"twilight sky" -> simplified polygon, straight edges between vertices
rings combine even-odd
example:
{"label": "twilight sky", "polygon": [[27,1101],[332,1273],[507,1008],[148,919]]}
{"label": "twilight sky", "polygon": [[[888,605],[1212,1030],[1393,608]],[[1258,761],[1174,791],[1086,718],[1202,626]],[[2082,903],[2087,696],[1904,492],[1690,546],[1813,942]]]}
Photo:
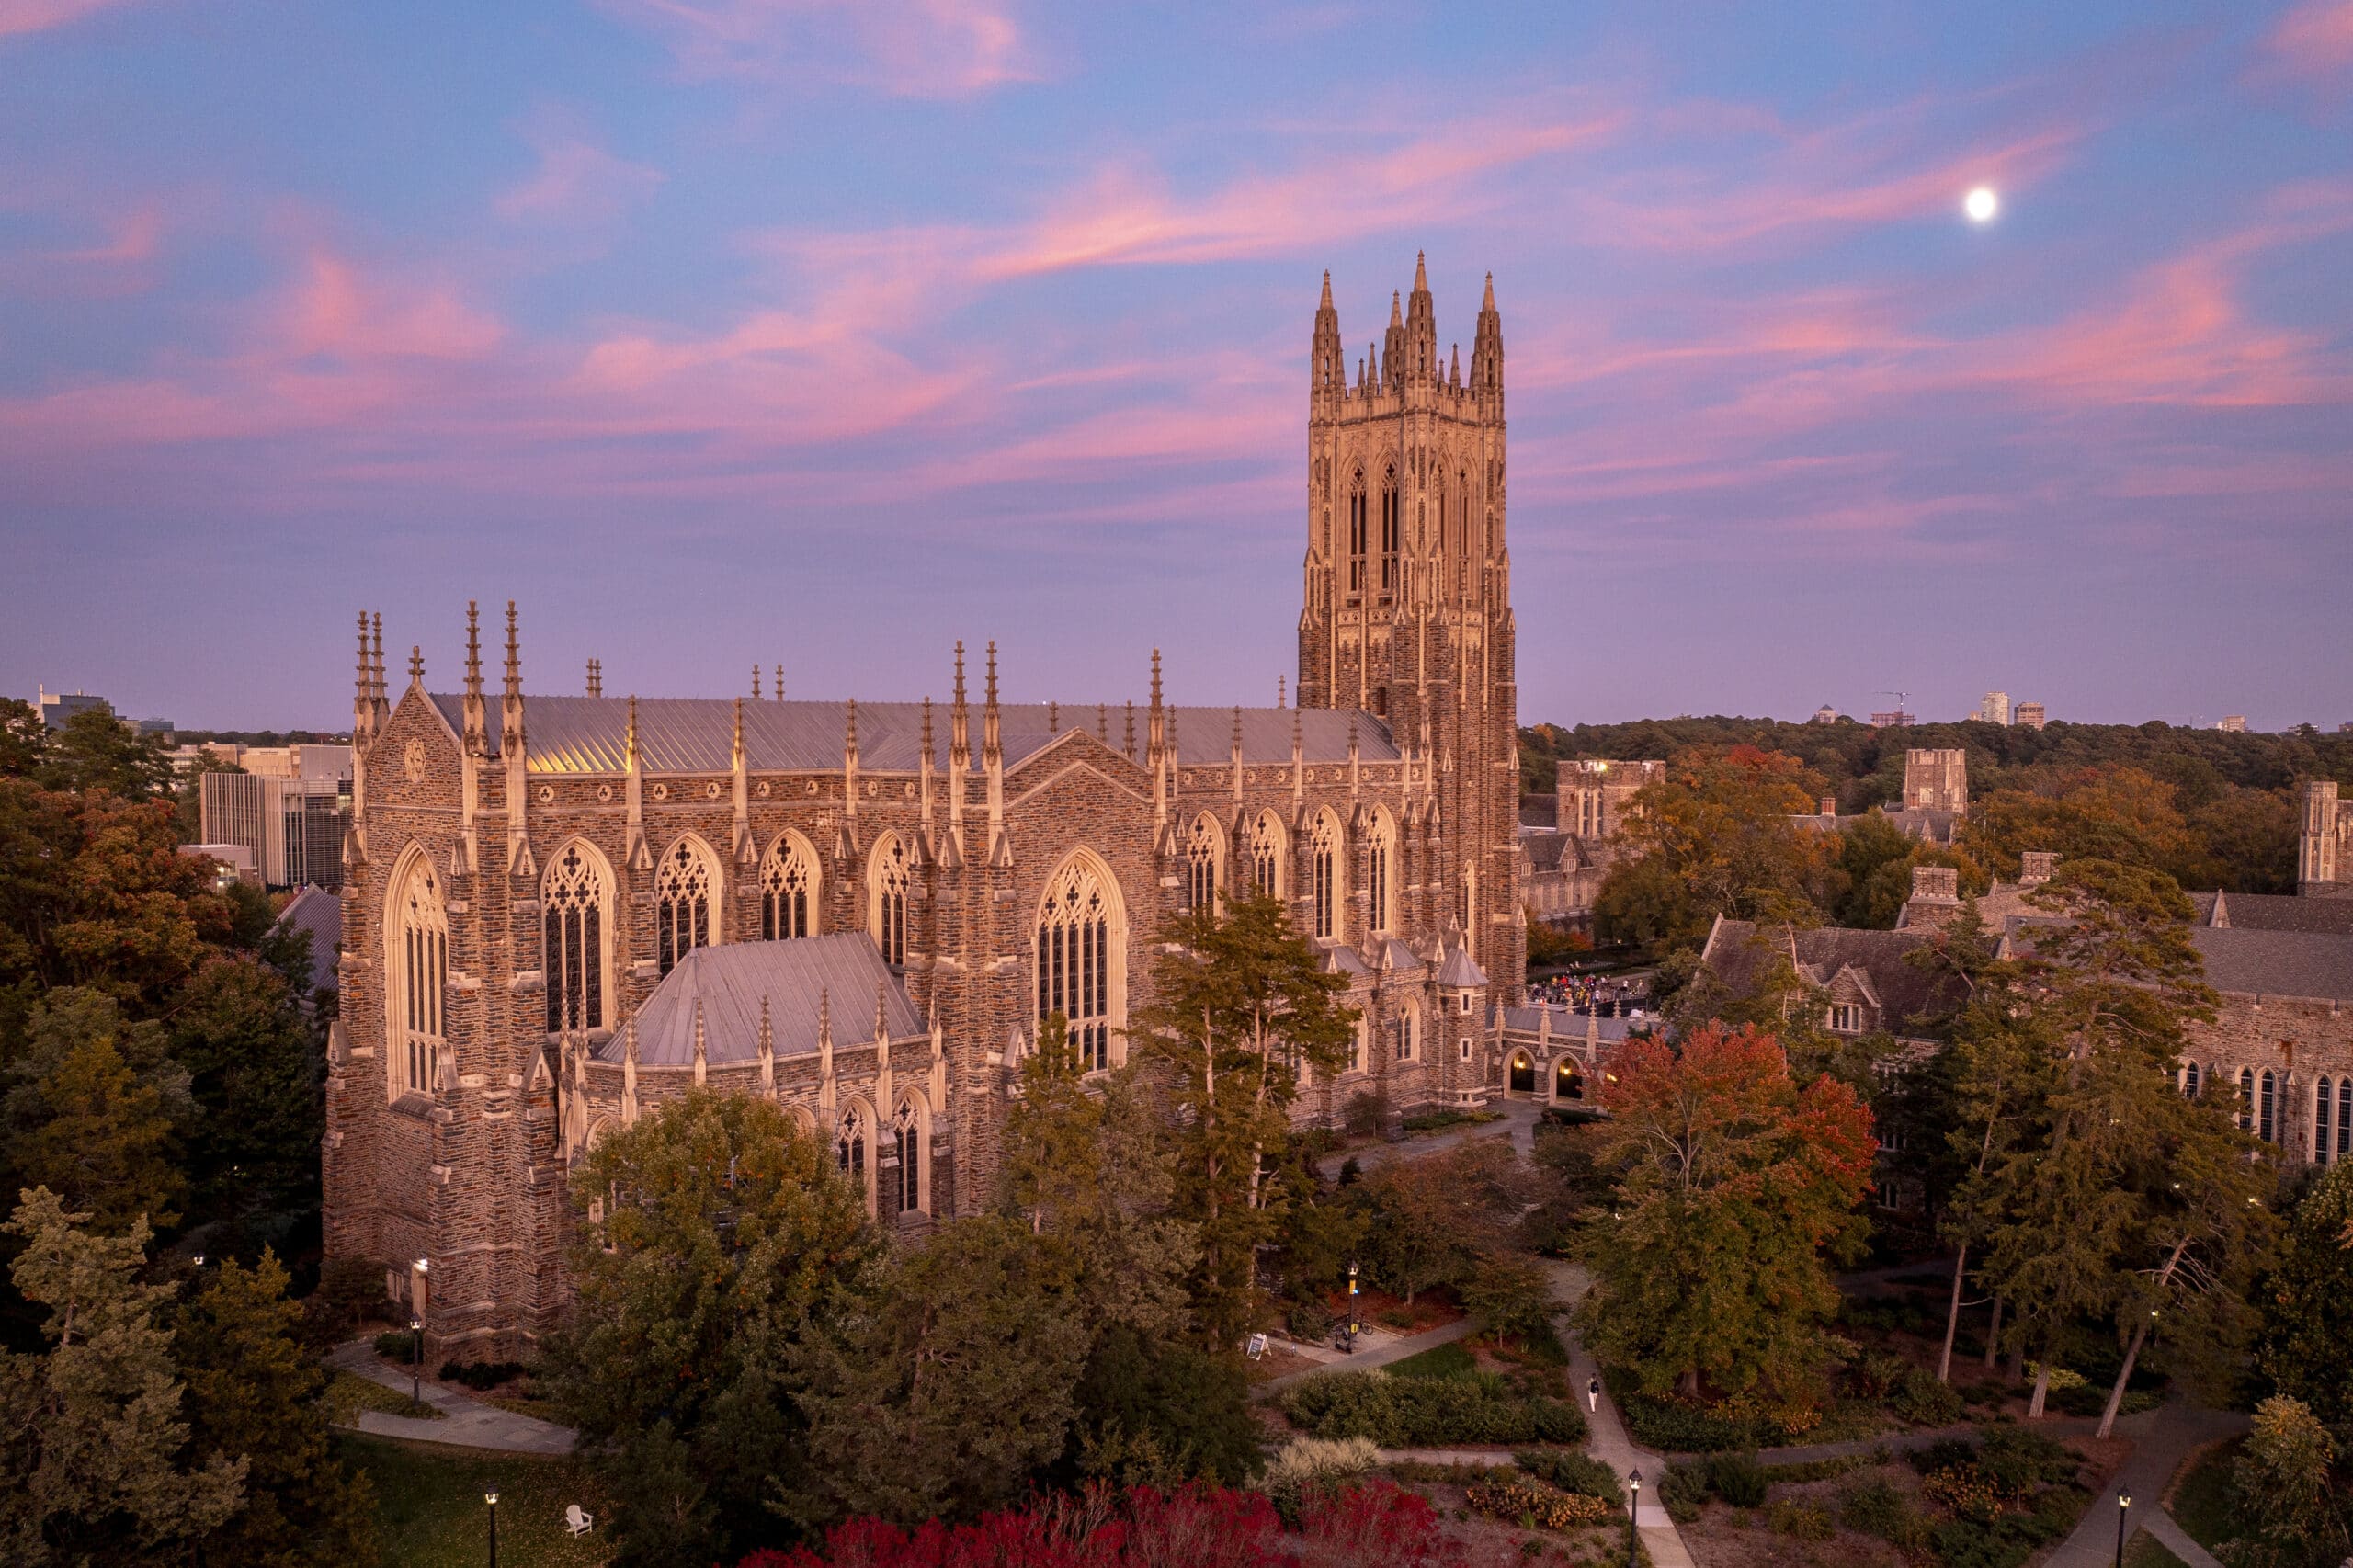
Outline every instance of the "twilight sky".
{"label": "twilight sky", "polygon": [[[1493,6],[1029,5],[1023,0],[527,0],[360,6],[268,0],[0,0],[0,692],[85,687],[192,727],[347,723],[354,614],[381,608],[396,682],[416,641],[437,688],[456,685],[465,599],[521,601],[527,687],[574,692],[593,653],[612,693],[730,695],[779,662],[792,697],[944,697],[951,640],[999,640],[1009,700],[1140,699],[1155,642],[1183,701],[1267,701],[1293,665],[1304,519],[1305,358],[1321,272],[1331,269],[1345,337],[1360,353],[1427,249],[1442,345],[1468,339],[1486,270],[1504,312],[1523,721],[1872,709],[1901,687],[1924,716],[1954,717],[1995,686],[2069,719],[2337,723],[2353,703],[2353,0]],[[1980,182],[2002,192],[2000,217],[1972,227],[1960,202]]]}

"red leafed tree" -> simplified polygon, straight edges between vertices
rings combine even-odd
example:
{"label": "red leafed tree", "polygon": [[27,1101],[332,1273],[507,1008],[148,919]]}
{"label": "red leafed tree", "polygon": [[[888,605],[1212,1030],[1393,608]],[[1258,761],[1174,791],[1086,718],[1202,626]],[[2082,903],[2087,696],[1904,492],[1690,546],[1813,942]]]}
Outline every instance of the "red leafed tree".
{"label": "red leafed tree", "polygon": [[1824,1251],[1859,1233],[1856,1207],[1869,1188],[1875,1145],[1870,1113],[1851,1089],[1826,1075],[1800,1089],[1777,1039],[1758,1029],[1711,1023],[1683,1037],[1677,1048],[1654,1037],[1628,1040],[1607,1062],[1600,1094],[1611,1115],[1601,1163],[1618,1184],[1613,1213],[1597,1221],[1597,1286],[1587,1309],[1588,1335],[1604,1362],[1634,1371],[1646,1390],[1718,1391],[1784,1401],[1806,1396],[1821,1366],[1821,1324],[1837,1305]]}
{"label": "red leafed tree", "polygon": [[1190,1485],[1165,1494],[1145,1487],[1119,1497],[1099,1490],[955,1527],[931,1522],[909,1533],[877,1519],[853,1519],[830,1531],[824,1551],[757,1551],[744,1559],[737,1568],[1461,1568],[1460,1551],[1442,1535],[1436,1512],[1422,1498],[1382,1482],[1309,1503],[1296,1534],[1286,1530],[1268,1499],[1253,1492]]}

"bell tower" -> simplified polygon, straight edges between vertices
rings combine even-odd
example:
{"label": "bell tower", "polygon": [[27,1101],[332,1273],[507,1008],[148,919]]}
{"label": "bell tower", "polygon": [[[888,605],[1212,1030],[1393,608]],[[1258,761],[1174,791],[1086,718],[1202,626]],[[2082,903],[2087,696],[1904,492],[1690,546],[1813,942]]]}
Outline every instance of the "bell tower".
{"label": "bell tower", "polygon": [[1428,771],[1434,797],[1432,860],[1440,918],[1458,920],[1474,956],[1498,987],[1516,988],[1524,981],[1524,938],[1517,884],[1518,776],[1515,652],[1506,527],[1503,336],[1490,274],[1477,321],[1467,379],[1458,346],[1441,356],[1425,261],[1418,256],[1411,292],[1393,296],[1386,334],[1350,366],[1327,273],[1314,319],[1310,360],[1308,525],[1299,633],[1298,703],[1303,708],[1359,709],[1385,722],[1398,747]]}

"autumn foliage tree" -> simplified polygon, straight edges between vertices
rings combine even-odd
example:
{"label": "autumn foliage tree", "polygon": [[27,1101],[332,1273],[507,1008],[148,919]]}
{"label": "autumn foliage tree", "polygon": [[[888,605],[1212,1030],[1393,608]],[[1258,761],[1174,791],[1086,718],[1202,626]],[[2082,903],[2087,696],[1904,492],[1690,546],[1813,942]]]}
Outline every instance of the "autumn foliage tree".
{"label": "autumn foliage tree", "polygon": [[1792,757],[1745,744],[1718,750],[1695,748],[1677,754],[1662,779],[1640,790],[1619,835],[1628,854],[1614,866],[1597,895],[1596,915],[1604,935],[1616,939],[1697,948],[1717,915],[1767,920],[1805,916],[1828,900],[1832,846],[1794,824],[1792,815],[1815,811],[1822,779]]}
{"label": "autumn foliage tree", "polygon": [[1589,1342],[1606,1363],[1632,1370],[1645,1389],[1802,1397],[1813,1382],[1823,1353],[1821,1324],[1837,1306],[1824,1252],[1857,1236],[1856,1207],[1870,1187],[1873,1142],[1870,1114],[1850,1088],[1826,1076],[1802,1088],[1793,1082],[1780,1043],[1757,1028],[1704,1025],[1683,1037],[1679,1050],[1656,1038],[1631,1039],[1608,1058],[1599,1094],[1611,1114],[1599,1162],[1618,1184],[1614,1211],[1591,1221],[1597,1283],[1585,1312]]}

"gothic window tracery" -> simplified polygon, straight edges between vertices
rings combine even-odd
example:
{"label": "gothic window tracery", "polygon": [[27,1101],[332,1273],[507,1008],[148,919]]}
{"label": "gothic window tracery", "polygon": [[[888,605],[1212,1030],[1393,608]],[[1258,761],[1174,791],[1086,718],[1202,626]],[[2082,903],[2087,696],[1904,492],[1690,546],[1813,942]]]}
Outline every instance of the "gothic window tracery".
{"label": "gothic window tracery", "polygon": [[447,918],[440,890],[428,858],[415,852],[394,881],[387,931],[387,966],[392,982],[387,1000],[387,1063],[392,1095],[431,1092],[435,1057],[445,1038],[444,1001],[447,980]]}
{"label": "gothic window tracery", "polygon": [[897,1159],[898,1209],[904,1212],[924,1210],[922,1176],[925,1147],[919,1108],[911,1096],[902,1101],[893,1120],[893,1151]]}
{"label": "gothic window tracery", "polygon": [[1326,940],[1335,937],[1337,930],[1336,910],[1339,895],[1337,863],[1340,850],[1338,827],[1327,812],[1318,818],[1310,840],[1310,869],[1314,936]]}
{"label": "gothic window tracery", "polygon": [[1394,472],[1384,472],[1381,517],[1381,591],[1385,596],[1393,594],[1396,587],[1400,543],[1401,499]]}
{"label": "gothic window tracery", "polygon": [[1391,931],[1395,901],[1392,879],[1395,853],[1395,835],[1393,825],[1384,810],[1376,818],[1367,852],[1368,923],[1370,932],[1382,933]]}
{"label": "gothic window tracery", "polygon": [[784,940],[815,936],[820,872],[814,850],[800,835],[787,831],[767,852],[760,868],[763,940]]}
{"label": "gothic window tracery", "polygon": [[682,838],[665,855],[656,874],[655,897],[659,973],[666,975],[688,952],[710,943],[712,936],[710,914],[718,883],[710,858],[693,838]]}
{"label": "gothic window tracery", "polygon": [[1249,892],[1255,897],[1282,897],[1284,892],[1282,881],[1282,828],[1271,813],[1262,812],[1250,829],[1245,846]]}
{"label": "gothic window tracery", "polygon": [[835,1144],[837,1170],[866,1194],[870,1213],[872,1210],[872,1187],[869,1166],[869,1130],[862,1105],[853,1102],[842,1109],[836,1123]]}
{"label": "gothic window tracery", "polygon": [[1120,1003],[1123,942],[1115,893],[1105,872],[1089,858],[1073,858],[1051,880],[1036,929],[1036,1018],[1041,1023],[1058,1012],[1068,1024],[1068,1038],[1085,1072],[1100,1071],[1111,1066],[1111,1045]]}
{"label": "gothic window tracery", "polygon": [[605,1027],[608,982],[605,950],[611,883],[599,857],[576,839],[559,853],[547,872],[542,888],[546,1028],[551,1034],[572,1027],[593,1030]]}
{"label": "gothic window tracery", "polygon": [[1360,472],[1356,475],[1349,503],[1350,539],[1347,589],[1351,596],[1360,596],[1365,588],[1367,545],[1367,500],[1364,477]]}
{"label": "gothic window tracery", "polygon": [[1222,837],[1214,819],[1205,812],[1196,819],[1187,842],[1187,909],[1199,914],[1215,912],[1221,886],[1220,868],[1222,858]]}
{"label": "gothic window tracery", "polygon": [[905,964],[907,945],[907,903],[912,867],[906,842],[895,834],[886,834],[877,842],[870,866],[870,907],[872,934],[885,962],[894,967]]}
{"label": "gothic window tracery", "polygon": [[2316,1083],[2313,1126],[2313,1157],[2316,1164],[2329,1164],[2332,1150],[2332,1101],[2335,1086],[2331,1076],[2321,1076]]}

